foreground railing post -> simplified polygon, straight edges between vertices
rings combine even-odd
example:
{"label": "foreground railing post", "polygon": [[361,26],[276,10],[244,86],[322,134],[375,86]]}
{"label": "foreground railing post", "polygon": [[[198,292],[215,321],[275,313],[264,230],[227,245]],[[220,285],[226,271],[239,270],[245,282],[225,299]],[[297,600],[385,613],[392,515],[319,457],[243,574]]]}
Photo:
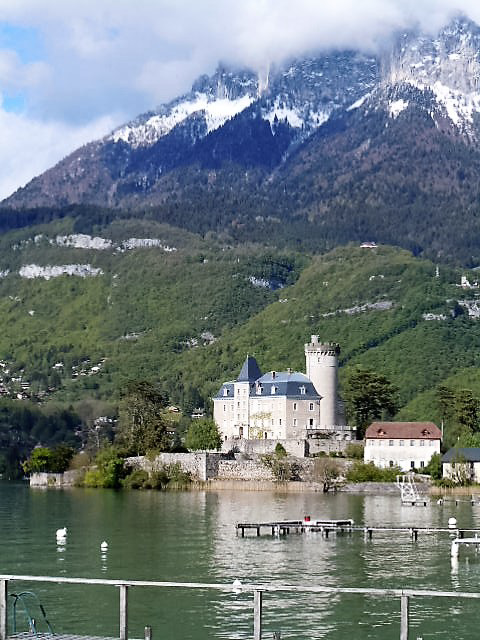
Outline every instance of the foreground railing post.
{"label": "foreground railing post", "polygon": [[120,640],[128,640],[128,585],[119,585],[120,593],[120,613],[119,632],[119,636]]}
{"label": "foreground railing post", "polygon": [[8,588],[8,580],[2,579],[0,582],[0,640],[6,640],[8,634],[7,617],[7,610]]}
{"label": "foreground railing post", "polygon": [[254,640],[261,640],[262,632],[262,591],[256,590],[254,592]]}
{"label": "foreground railing post", "polygon": [[409,596],[401,594],[401,617],[400,636],[400,640],[408,640],[408,630],[409,622],[408,618],[409,614]]}

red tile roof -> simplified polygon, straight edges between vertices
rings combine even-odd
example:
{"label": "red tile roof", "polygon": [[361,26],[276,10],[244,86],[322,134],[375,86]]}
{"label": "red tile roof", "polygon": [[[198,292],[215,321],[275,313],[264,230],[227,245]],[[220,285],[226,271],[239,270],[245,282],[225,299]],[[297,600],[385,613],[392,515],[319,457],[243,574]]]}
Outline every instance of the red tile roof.
{"label": "red tile roof", "polygon": [[374,422],[366,429],[365,438],[386,439],[442,439],[441,430],[432,422]]}

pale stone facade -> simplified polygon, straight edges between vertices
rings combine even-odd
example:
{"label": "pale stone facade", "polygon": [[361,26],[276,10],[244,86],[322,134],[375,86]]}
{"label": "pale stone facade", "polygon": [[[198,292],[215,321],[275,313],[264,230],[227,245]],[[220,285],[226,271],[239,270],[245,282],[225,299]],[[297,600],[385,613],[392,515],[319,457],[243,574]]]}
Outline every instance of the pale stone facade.
{"label": "pale stone facade", "polygon": [[[234,438],[284,440],[308,438],[319,432],[333,430],[338,423],[337,416],[337,358],[339,351],[338,345],[320,343],[317,336],[312,336],[311,343],[305,345],[306,364],[309,375],[289,370],[280,372],[272,371],[262,375],[255,358],[248,355],[237,379],[224,383],[214,399],[214,418],[224,439]],[[322,396],[319,387],[323,389],[326,396]],[[324,406],[327,418],[323,417]]]}
{"label": "pale stone facade", "polygon": [[433,454],[440,453],[441,433],[437,426],[432,423],[420,422],[376,422],[368,427],[365,436],[364,461],[367,463],[372,462],[377,466],[382,468],[398,466],[404,471],[408,471],[414,468],[420,470],[428,465]]}
{"label": "pale stone facade", "polygon": [[480,448],[455,448],[450,450],[442,457],[442,473],[443,477],[453,480],[454,482],[462,484],[466,482],[476,483],[480,483]]}

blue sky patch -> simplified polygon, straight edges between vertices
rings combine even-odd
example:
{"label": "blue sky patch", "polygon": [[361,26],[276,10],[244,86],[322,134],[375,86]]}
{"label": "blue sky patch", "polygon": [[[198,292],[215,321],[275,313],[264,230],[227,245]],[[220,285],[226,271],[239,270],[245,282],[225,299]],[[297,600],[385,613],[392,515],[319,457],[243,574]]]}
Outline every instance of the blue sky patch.
{"label": "blue sky patch", "polygon": [[23,63],[28,63],[40,60],[45,54],[43,40],[41,34],[37,29],[19,26],[4,22],[0,22],[0,49],[7,49],[15,51]]}

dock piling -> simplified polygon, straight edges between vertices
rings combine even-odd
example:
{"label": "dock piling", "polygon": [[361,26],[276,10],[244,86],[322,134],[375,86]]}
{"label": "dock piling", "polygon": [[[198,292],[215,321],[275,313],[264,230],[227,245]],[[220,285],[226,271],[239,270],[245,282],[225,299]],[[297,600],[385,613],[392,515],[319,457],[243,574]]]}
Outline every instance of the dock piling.
{"label": "dock piling", "polygon": [[1,579],[0,582],[0,640],[6,640],[8,635],[7,616],[7,610],[8,588],[8,579]]}
{"label": "dock piling", "polygon": [[401,596],[401,621],[400,636],[400,640],[408,640],[408,633],[409,619],[408,621],[409,613],[409,597],[403,593]]}
{"label": "dock piling", "polygon": [[120,593],[120,611],[119,632],[119,636],[120,640],[128,640],[128,586],[123,584],[119,585]]}
{"label": "dock piling", "polygon": [[152,640],[152,627],[148,625],[144,627],[144,640]]}
{"label": "dock piling", "polygon": [[258,590],[254,590],[254,640],[261,640],[262,632],[262,591]]}

